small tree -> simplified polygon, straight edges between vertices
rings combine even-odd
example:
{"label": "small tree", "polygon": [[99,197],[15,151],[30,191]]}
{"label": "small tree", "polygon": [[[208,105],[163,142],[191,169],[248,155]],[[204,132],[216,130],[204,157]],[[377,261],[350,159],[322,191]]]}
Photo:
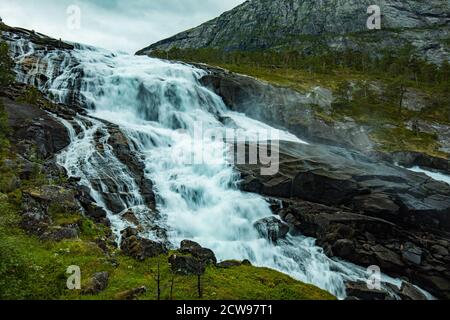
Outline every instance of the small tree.
{"label": "small tree", "polygon": [[198,298],[201,299],[203,298],[202,281],[202,275],[205,269],[205,266],[203,261],[199,261],[198,265],[197,278],[197,286]]}
{"label": "small tree", "polygon": [[402,113],[404,98],[407,91],[407,90],[404,77],[398,77],[387,86],[386,93],[387,97],[397,105],[400,114]]}

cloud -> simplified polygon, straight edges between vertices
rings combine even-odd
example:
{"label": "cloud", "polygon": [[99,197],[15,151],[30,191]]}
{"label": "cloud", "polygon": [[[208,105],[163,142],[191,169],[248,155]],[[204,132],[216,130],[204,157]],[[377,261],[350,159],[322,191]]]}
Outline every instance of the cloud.
{"label": "cloud", "polygon": [[[18,0],[14,1],[0,0],[0,15],[6,24],[32,29],[56,38],[98,46],[109,49],[122,50],[132,53],[157,41],[198,25],[217,16],[243,2],[245,0],[39,0]],[[69,15],[66,10],[72,5],[80,7],[80,29],[70,28],[67,23]]]}

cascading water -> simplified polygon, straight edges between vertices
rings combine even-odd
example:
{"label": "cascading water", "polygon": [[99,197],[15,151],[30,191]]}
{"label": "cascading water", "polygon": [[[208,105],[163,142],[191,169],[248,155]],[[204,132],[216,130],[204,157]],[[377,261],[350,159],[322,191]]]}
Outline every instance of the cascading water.
{"label": "cascading water", "polygon": [[[191,239],[213,250],[219,259],[248,259],[255,265],[273,268],[300,280],[317,285],[341,298],[345,297],[344,280],[367,280],[366,270],[345,262],[329,259],[315,243],[314,239],[290,235],[274,244],[261,237],[253,226],[255,221],[272,216],[269,204],[259,195],[241,192],[237,187],[239,176],[227,159],[225,141],[218,139],[198,139],[195,133],[196,125],[201,124],[203,128],[223,131],[230,126],[241,129],[250,137],[257,137],[257,133],[270,127],[228,110],[219,97],[199,84],[198,79],[205,73],[190,66],[81,46],[69,52],[60,50],[49,53],[37,50],[27,41],[11,42],[12,54],[19,64],[32,56],[37,66],[25,75],[18,66],[18,80],[37,85],[57,101],[66,102],[74,97],[74,91],[88,112],[88,116],[78,116],[71,122],[61,119],[71,133],[72,143],[59,157],[59,161],[72,176],[81,178],[81,184],[90,188],[94,199],[106,210],[117,235],[129,224],[109,209],[103,196],[111,187],[101,182],[104,176],[111,180],[122,195],[120,199],[124,211],[132,209],[140,219],[148,219],[151,214],[139,192],[139,188],[125,165],[118,160],[108,144],[108,132],[105,121],[119,126],[133,150],[140,154],[145,165],[145,176],[154,183],[159,215],[156,224],[167,231],[168,240],[176,247],[182,239]],[[275,131],[281,139],[305,143],[289,133]],[[201,163],[190,163],[188,157],[201,155],[209,159]],[[157,239],[158,235],[147,229],[143,234],[147,237]],[[399,286],[400,282],[386,277],[386,280]],[[46,75],[37,80],[37,73]],[[226,125],[223,119],[229,119]]]}

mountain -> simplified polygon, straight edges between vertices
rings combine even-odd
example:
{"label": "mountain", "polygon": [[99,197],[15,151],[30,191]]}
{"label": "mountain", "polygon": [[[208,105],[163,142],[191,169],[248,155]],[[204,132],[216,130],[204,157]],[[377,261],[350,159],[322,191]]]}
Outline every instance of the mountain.
{"label": "mountain", "polygon": [[[156,50],[169,50],[173,48],[185,49],[190,48],[220,48],[227,51],[236,50],[287,49],[294,48],[309,52],[325,47],[341,50],[345,48],[368,51],[373,53],[383,49],[390,49],[412,44],[420,55],[433,62],[438,63],[449,57],[450,21],[450,1],[446,0],[419,1],[415,0],[279,0],[249,0],[239,6],[204,24],[153,44],[141,50],[136,54],[148,54]],[[382,13],[382,29],[370,31],[367,27],[368,7],[375,4],[379,5]]]}

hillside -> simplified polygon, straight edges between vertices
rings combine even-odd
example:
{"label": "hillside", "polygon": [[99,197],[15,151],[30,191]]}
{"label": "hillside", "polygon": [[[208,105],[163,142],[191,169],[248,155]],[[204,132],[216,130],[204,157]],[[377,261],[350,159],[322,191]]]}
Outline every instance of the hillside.
{"label": "hillside", "polygon": [[[378,55],[382,50],[388,50],[412,44],[421,57],[438,64],[449,57],[450,21],[450,1],[446,0],[421,1],[415,0],[374,0],[328,0],[324,1],[308,0],[249,0],[232,10],[225,13],[218,17],[199,26],[153,44],[137,53],[148,54],[156,50],[213,48],[228,51],[238,50],[242,51],[274,49],[280,50],[295,49],[307,53],[319,52],[329,48],[340,51],[345,49],[360,50]],[[374,4],[380,5],[382,16],[382,29],[371,31],[367,29],[367,8]]]}

